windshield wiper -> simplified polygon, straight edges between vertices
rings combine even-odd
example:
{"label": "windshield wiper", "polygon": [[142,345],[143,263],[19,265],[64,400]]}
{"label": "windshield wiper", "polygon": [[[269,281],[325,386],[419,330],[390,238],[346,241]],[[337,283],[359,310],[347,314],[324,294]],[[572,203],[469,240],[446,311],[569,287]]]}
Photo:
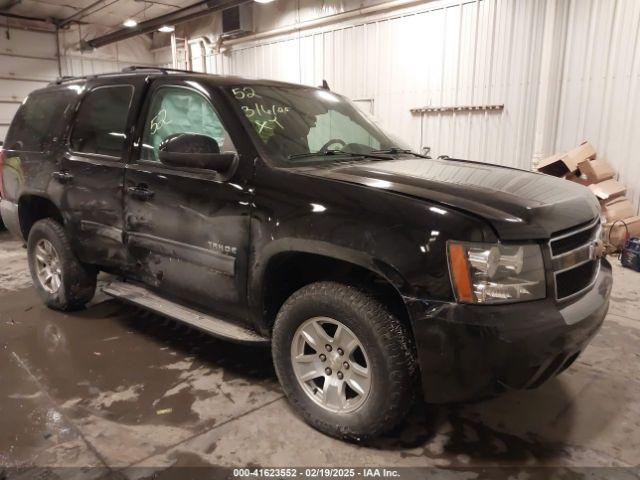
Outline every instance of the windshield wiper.
{"label": "windshield wiper", "polygon": [[409,149],[404,149],[397,147],[391,147],[387,149],[375,150],[371,153],[389,154],[393,155],[398,154],[411,154],[418,157],[423,158],[429,158],[428,156],[417,153]]}
{"label": "windshield wiper", "polygon": [[[378,155],[370,153],[361,153],[349,152],[337,149],[326,149],[326,150],[315,152],[310,152],[290,155],[287,157],[289,160],[298,158],[317,157],[334,156],[332,155],[341,156],[345,156],[361,158],[370,158],[382,160],[389,160],[393,158],[387,155]],[[375,153],[384,153],[382,152],[372,152]]]}

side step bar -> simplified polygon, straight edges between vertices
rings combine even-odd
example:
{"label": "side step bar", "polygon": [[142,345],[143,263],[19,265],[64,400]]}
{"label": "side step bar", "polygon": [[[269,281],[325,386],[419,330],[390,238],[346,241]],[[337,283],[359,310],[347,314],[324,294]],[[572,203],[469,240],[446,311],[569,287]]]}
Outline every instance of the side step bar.
{"label": "side step bar", "polygon": [[219,338],[239,343],[250,344],[268,344],[269,339],[247,329],[225,320],[198,311],[163,298],[143,287],[135,284],[116,281],[103,286],[102,291],[107,295],[144,308],[158,314],[183,322]]}

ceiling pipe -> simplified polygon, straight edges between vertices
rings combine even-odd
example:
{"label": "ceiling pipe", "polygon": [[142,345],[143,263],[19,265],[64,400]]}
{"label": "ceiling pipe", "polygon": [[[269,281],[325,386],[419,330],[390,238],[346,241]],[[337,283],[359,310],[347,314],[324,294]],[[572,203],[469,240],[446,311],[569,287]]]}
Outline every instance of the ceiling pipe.
{"label": "ceiling pipe", "polygon": [[241,37],[234,39],[224,40],[223,45],[228,46],[259,40],[266,38],[304,30],[342,21],[358,17],[406,7],[421,3],[425,3],[425,0],[392,0],[387,2],[367,7],[363,7],[335,14],[277,28],[267,31]]}
{"label": "ceiling pipe", "polygon": [[0,18],[4,18],[8,21],[0,26],[0,28],[5,28],[9,30],[17,30],[50,34],[55,34],[55,25],[45,20],[36,20],[32,19],[28,20],[20,19],[16,19],[13,17],[8,17],[0,13]]}
{"label": "ceiling pipe", "polygon": [[109,44],[144,34],[153,32],[163,25],[175,25],[189,21],[227,8],[245,3],[251,0],[205,0],[192,5],[158,17],[139,23],[136,27],[120,29],[114,32],[88,40],[81,45],[81,49],[85,50],[98,48]]}
{"label": "ceiling pipe", "polygon": [[0,16],[5,17],[9,19],[21,20],[37,22],[52,24],[51,20],[49,19],[37,17],[21,15],[11,13],[4,11],[0,12]]}
{"label": "ceiling pipe", "polygon": [[65,18],[58,22],[58,27],[61,28],[67,25],[95,7],[103,3],[106,0],[97,0],[89,5],[80,9],[68,17]]}

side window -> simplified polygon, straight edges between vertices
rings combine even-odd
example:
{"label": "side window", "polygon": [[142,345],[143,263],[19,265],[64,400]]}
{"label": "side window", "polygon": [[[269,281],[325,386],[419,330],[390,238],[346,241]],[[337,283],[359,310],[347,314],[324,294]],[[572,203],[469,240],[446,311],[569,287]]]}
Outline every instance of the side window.
{"label": "side window", "polygon": [[156,91],[153,97],[147,114],[142,137],[141,159],[146,160],[158,161],[158,149],[163,140],[172,135],[183,133],[193,133],[205,135],[215,140],[218,145],[220,152],[237,152],[219,117],[206,98],[194,91],[185,88],[175,87],[163,87]]}
{"label": "side window", "polygon": [[130,105],[134,89],[129,85],[99,87],[89,92],[83,100],[77,115],[70,142],[72,150],[76,152],[101,154],[116,157],[121,157],[126,137],[125,130]]}
{"label": "side window", "polygon": [[64,90],[37,93],[30,95],[17,111],[7,135],[5,148],[18,150],[41,152],[46,150],[57,141],[64,125],[63,118],[74,96],[72,92]]}

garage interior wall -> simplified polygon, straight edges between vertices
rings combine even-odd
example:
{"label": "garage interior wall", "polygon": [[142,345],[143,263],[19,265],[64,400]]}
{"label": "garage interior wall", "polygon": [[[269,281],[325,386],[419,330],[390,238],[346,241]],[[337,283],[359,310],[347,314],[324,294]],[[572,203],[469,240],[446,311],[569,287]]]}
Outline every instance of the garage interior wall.
{"label": "garage interior wall", "polygon": [[[446,155],[529,169],[538,160],[557,151],[565,151],[588,139],[601,157],[607,158],[616,168],[637,210],[640,205],[640,164],[635,143],[640,124],[640,3],[636,0],[485,0],[414,2],[278,0],[268,5],[253,4],[253,35],[216,45],[221,29],[220,15],[209,16],[187,26],[184,36],[189,38],[190,67],[205,72],[276,79],[318,86],[325,78],[333,90],[351,97],[387,129],[407,141],[416,150],[429,146],[433,155]],[[503,110],[414,114],[409,110],[419,107],[447,107],[505,105]],[[167,46],[153,49],[157,64],[171,66],[171,49]],[[186,66],[184,50],[179,50],[178,67]]]}
{"label": "garage interior wall", "polygon": [[29,30],[11,27],[0,27],[0,59],[2,67],[0,74],[0,139],[4,139],[10,122],[23,99],[33,90],[43,87],[61,75],[73,75],[77,76],[116,71],[130,65],[153,65],[154,57],[150,50],[151,40],[146,37],[137,37],[110,45],[90,53],[82,53],[79,49],[79,40],[103,33],[95,27],[82,25],[74,25],[68,29],[60,30],[58,37],[60,48],[60,63],[58,63],[58,51],[56,47],[56,35],[55,31]]}
{"label": "garage interior wall", "polygon": [[[346,95],[416,150],[429,146],[433,155],[446,155],[523,168],[552,153],[569,149],[587,139],[614,165],[637,210],[640,206],[640,166],[635,140],[640,129],[640,3],[636,0],[449,0],[422,1],[394,0],[277,0],[269,4],[248,3],[253,22],[251,36],[220,43],[221,19],[217,13],[179,27],[177,66],[215,73],[267,78],[317,85],[325,78],[333,90]],[[147,36],[136,37],[83,54],[78,48],[79,41],[106,33],[91,25],[75,25],[59,34],[60,64],[58,68],[55,33],[0,27],[0,56],[4,68],[0,75],[0,138],[4,138],[9,121],[26,93],[61,75],[84,75],[118,70],[131,64],[172,66],[169,35],[155,35],[154,45]],[[410,109],[422,107],[452,107],[504,105],[502,110],[414,113]]]}

